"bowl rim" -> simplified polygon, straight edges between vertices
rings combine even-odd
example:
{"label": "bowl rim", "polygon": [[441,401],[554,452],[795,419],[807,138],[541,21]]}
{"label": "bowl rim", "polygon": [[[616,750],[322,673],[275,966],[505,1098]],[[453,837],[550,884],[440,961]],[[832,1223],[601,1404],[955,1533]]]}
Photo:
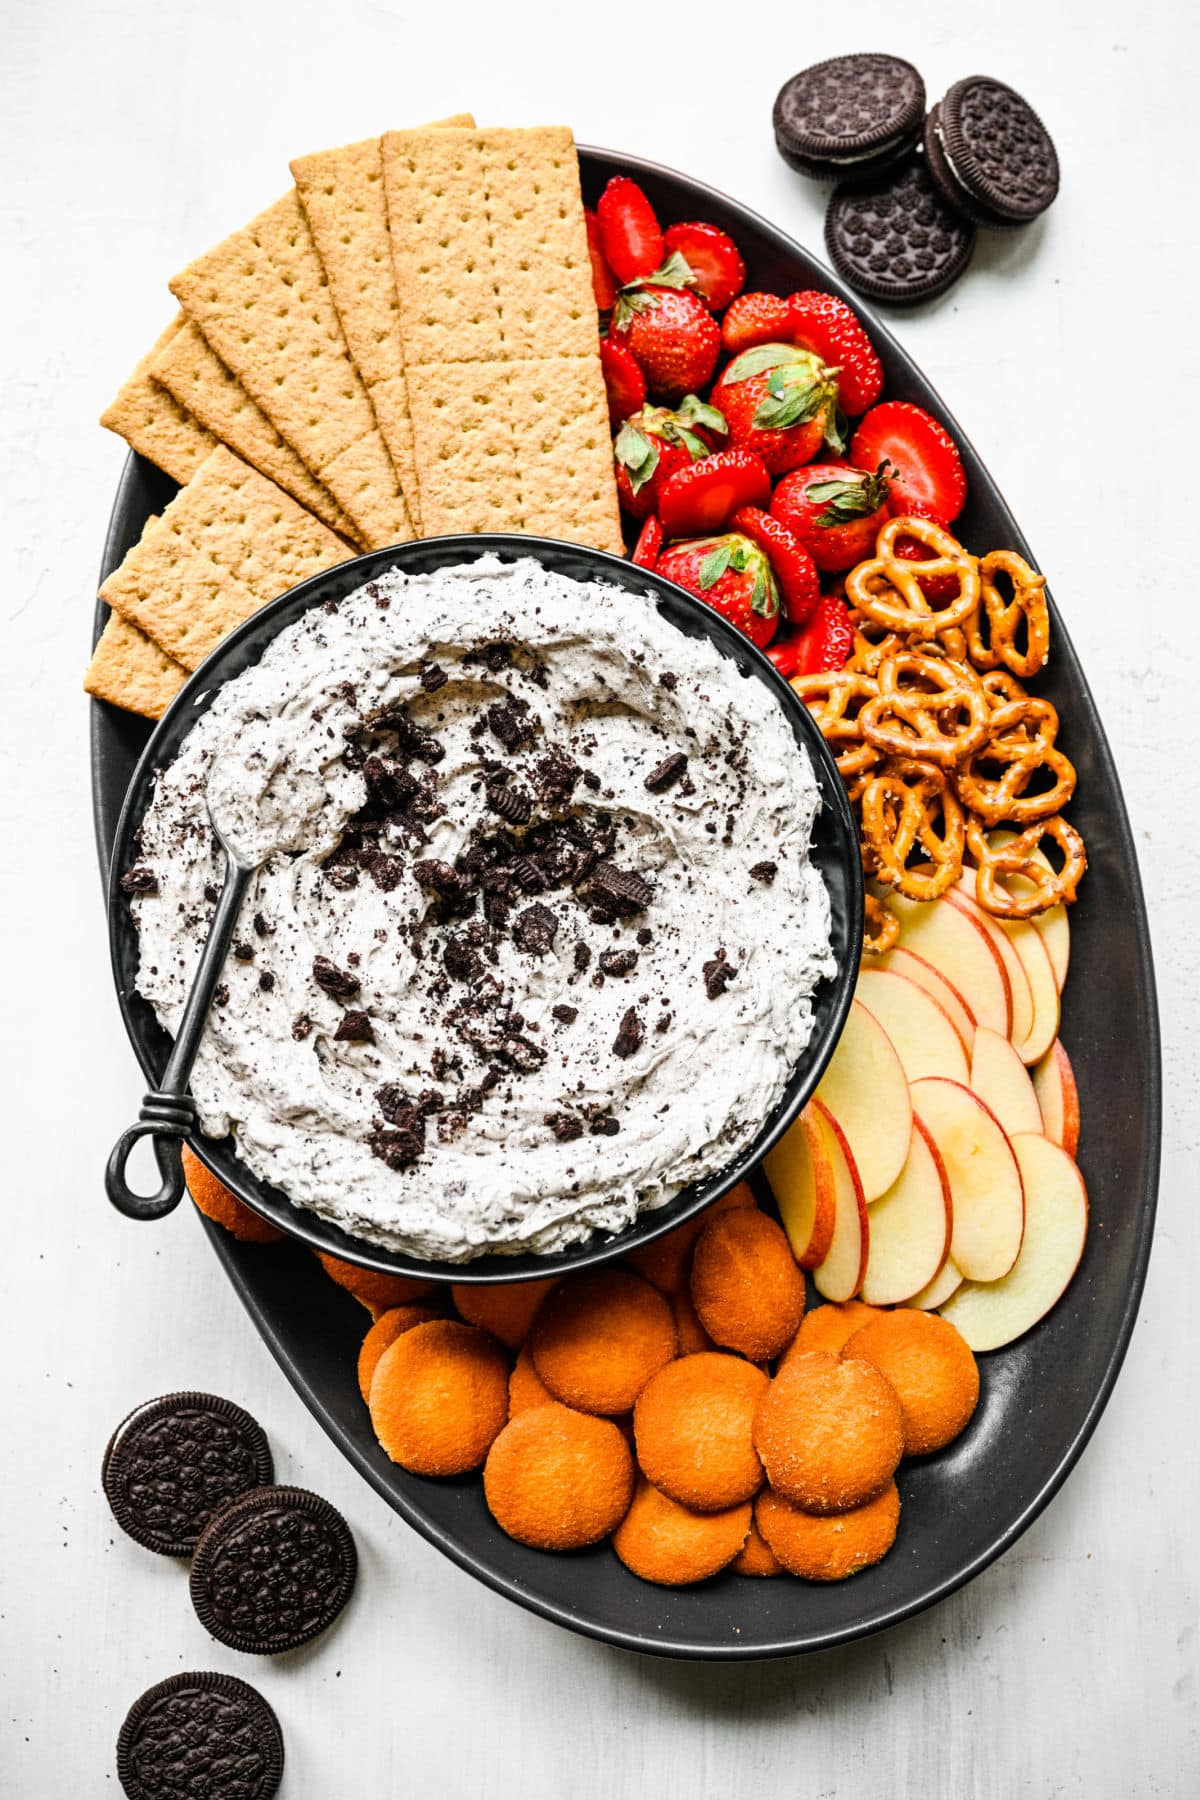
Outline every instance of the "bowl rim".
{"label": "bowl rim", "polygon": [[768,656],[705,602],[666,578],[614,553],[562,540],[512,532],[428,537],[355,555],[302,581],[252,614],[229,633],[194,672],[157,722],[138,759],[120,810],[106,884],[110,960],[123,1023],[146,1079],[157,1081],[163,1060],[151,1048],[154,1036],[169,1041],[148,1003],[125,978],[121,964],[137,934],[119,879],[129,861],[132,835],[148,805],[157,767],[173,756],[225,684],[259,660],[278,635],[329,597],[344,598],[380,575],[410,563],[440,569],[493,554],[510,561],[527,556],[563,573],[564,560],[585,564],[594,579],[611,580],[627,591],[641,587],[686,617],[717,650],[768,687],[809,756],[837,851],[824,860],[837,866],[848,911],[845,951],[832,978],[823,978],[815,994],[828,990],[828,1012],[793,1066],[783,1094],[738,1155],[700,1184],[691,1183],[661,1207],[641,1213],[626,1230],[608,1237],[595,1233],[578,1245],[543,1254],[487,1254],[464,1263],[421,1258],[361,1239],[253,1176],[226,1139],[215,1141],[196,1131],[186,1142],[196,1157],[246,1205],[307,1247],[375,1271],[444,1283],[484,1285],[560,1276],[613,1261],[656,1240],[705,1209],[758,1166],[807,1105],[836,1047],[854,996],[864,930],[864,882],[854,817],[835,759],[807,709]]}

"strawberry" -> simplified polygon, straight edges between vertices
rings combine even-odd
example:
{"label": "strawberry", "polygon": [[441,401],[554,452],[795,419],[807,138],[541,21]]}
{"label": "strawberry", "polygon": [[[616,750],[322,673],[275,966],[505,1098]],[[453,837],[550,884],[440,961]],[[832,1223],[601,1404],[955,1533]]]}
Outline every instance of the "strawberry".
{"label": "strawberry", "polygon": [[732,301],[722,321],[722,341],[726,351],[734,357],[746,350],[771,342],[786,341],[789,322],[788,303],[779,296],[758,292],[742,294]]}
{"label": "strawberry", "polygon": [[822,596],[812,621],[796,636],[796,660],[793,674],[800,675],[840,670],[846,664],[853,647],[853,631],[846,602],[839,595],[827,594]]}
{"label": "strawberry", "polygon": [[799,659],[801,638],[799,634],[793,632],[785,636],[777,636],[766,649],[766,653],[784,679],[789,681],[797,672]]}
{"label": "strawberry", "polygon": [[639,410],[646,403],[647,391],[646,380],[636,358],[626,344],[610,336],[600,339],[600,356],[607,391],[610,421],[615,426]]}
{"label": "strawberry", "polygon": [[824,441],[837,451],[844,449],[837,398],[837,372],[811,353],[777,341],[746,350],[725,368],[713,390],[713,399],[728,419],[732,442],[761,456],[772,474],[780,474],[810,461]]}
{"label": "strawberry", "polygon": [[779,618],[779,594],[769,561],[756,545],[739,532],[713,537],[707,537],[669,546],[658,558],[657,571],[709,604],[761,648],[773,637]]}
{"label": "strawberry", "polygon": [[948,525],[961,511],[966,499],[966,480],[959,452],[942,425],[913,403],[893,401],[874,406],[859,423],[850,445],[849,460],[860,469],[874,470],[885,458],[893,464],[892,511],[922,510],[922,515]]}
{"label": "strawberry", "polygon": [[776,517],[753,506],[745,506],[734,513],[731,522],[735,530],[750,538],[768,557],[780,590],[783,616],[790,624],[805,624],[815,611],[820,599],[819,577],[813,559],[795,534]]}
{"label": "strawberry", "polygon": [[663,237],[656,215],[641,188],[627,176],[616,176],[609,181],[598,203],[597,214],[604,256],[617,281],[623,284],[650,274],[663,261]]}
{"label": "strawberry", "polygon": [[728,235],[711,224],[696,222],[671,225],[664,235],[664,247],[668,254],[676,253],[682,256],[692,271],[694,289],[712,311],[723,311],[741,291],[745,280],[745,265],[736,245]]}
{"label": "strawberry", "polygon": [[835,296],[817,291],[804,291],[791,296],[788,302],[788,328],[785,334],[790,340],[838,368],[839,398],[844,412],[856,416],[874,405],[882,391],[883,371],[878,356],[856,316],[844,302]]}
{"label": "strawberry", "polygon": [[659,495],[659,513],[666,536],[672,539],[719,531],[739,507],[746,506],[766,507],[770,497],[770,477],[764,464],[757,456],[741,450],[722,450],[675,472],[664,482]]}
{"label": "strawberry", "polygon": [[785,523],[809,551],[818,570],[843,571],[874,554],[876,536],[887,519],[889,487],[886,464],[882,464],[872,476],[846,463],[812,463],[785,476],[778,484],[770,508],[775,517]]}
{"label": "strawberry", "polygon": [[609,311],[615,303],[617,295],[617,284],[604,256],[600,227],[597,214],[590,210],[584,210],[589,254],[591,262],[594,295],[598,310],[602,313]]}
{"label": "strawberry", "polygon": [[655,569],[659,554],[665,541],[665,535],[658,518],[651,514],[645,521],[632,554],[632,560],[635,565],[651,570]]}
{"label": "strawberry", "polygon": [[[936,607],[952,600],[959,591],[959,583],[952,574],[920,579],[921,588],[930,604]],[[918,563],[930,560],[937,554],[915,538],[901,537],[894,545],[895,553],[900,559]],[[890,509],[893,516],[914,516],[924,519],[934,518],[921,502],[911,502],[907,505],[899,504],[894,494]]]}
{"label": "strawberry", "polygon": [[613,317],[613,337],[631,350],[645,374],[651,393],[668,400],[703,389],[712,378],[720,348],[720,332],[715,320],[699,297],[677,283],[689,275],[681,259],[671,258],[673,265],[656,272],[657,276],[675,275],[675,286],[660,280],[654,284],[636,284],[621,291]]}
{"label": "strawberry", "polygon": [[661,487],[673,473],[708,455],[717,437],[726,435],[727,425],[721,413],[689,394],[676,410],[646,405],[625,420],[614,442],[618,493],[621,505],[632,516],[640,519],[657,510]]}

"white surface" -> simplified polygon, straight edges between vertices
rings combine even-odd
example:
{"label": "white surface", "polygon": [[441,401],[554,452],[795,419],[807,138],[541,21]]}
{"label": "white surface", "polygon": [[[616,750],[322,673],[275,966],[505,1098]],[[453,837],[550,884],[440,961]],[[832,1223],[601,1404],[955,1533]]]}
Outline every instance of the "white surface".
{"label": "white surface", "polygon": [[[596,28],[563,3],[405,7],[384,0],[41,3],[4,8],[3,119],[3,704],[5,1255],[0,1604],[0,1787],[9,1800],[115,1793],[111,1746],[127,1704],[151,1681],[188,1665],[238,1669],[262,1686],[286,1730],[289,1800],[343,1800],[401,1792],[475,1796],[831,1797],[1185,1796],[1198,1791],[1196,1326],[1197,964],[1195,497],[1197,222],[1192,198],[1198,33],[1195,10],[1176,4],[948,6],[728,7],[602,9]],[[186,1210],[156,1229],[121,1222],[102,1200],[100,1164],[140,1092],[109,984],[87,796],[86,709],[78,689],[105,520],[125,450],[93,421],[170,312],[166,276],[282,191],[288,156],[461,107],[510,124],[567,118],[581,140],[624,147],[690,169],[817,245],[820,197],[776,159],[769,108],[782,77],[818,57],[853,48],[895,48],[916,58],[935,98],[957,76],[985,69],[1026,90],[1052,126],[1065,169],[1061,199],[1038,228],[985,241],[965,282],[897,328],[974,437],[1047,567],[1094,686],[1126,785],[1152,909],[1166,1040],[1166,1141],[1159,1232],[1140,1324],[1116,1395],[1068,1488],[1010,1555],[951,1603],[874,1642],[808,1661],[734,1670],[647,1662],[566,1636],[477,1587],[417,1538],[341,1463],[260,1344]],[[364,1574],[350,1612],[326,1642],[261,1668],[211,1645],[188,1609],[184,1570],[142,1552],[115,1529],[97,1487],[107,1431],[131,1404],[176,1385],[201,1385],[239,1397],[268,1424],[281,1476],[318,1486],[346,1510],[360,1545]]]}

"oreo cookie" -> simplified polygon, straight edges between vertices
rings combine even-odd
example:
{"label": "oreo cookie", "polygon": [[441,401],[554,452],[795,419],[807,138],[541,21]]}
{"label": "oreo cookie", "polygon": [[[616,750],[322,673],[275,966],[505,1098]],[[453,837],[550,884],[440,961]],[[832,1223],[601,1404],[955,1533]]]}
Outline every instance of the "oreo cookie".
{"label": "oreo cookie", "polygon": [[130,1709],[117,1740],[117,1772],[127,1800],[269,1800],[281,1785],[285,1751],[278,1721],[271,1707],[254,1688],[234,1676],[213,1672],[187,1672],[168,1678],[145,1692]]}
{"label": "oreo cookie", "polygon": [[101,1476],[106,1497],[121,1528],[140,1545],[163,1555],[190,1556],[211,1518],[231,1501],[273,1481],[273,1463],[265,1433],[250,1413],[221,1397],[195,1391],[166,1395],[139,1406],[117,1427],[104,1453]]}
{"label": "oreo cookie", "polygon": [[831,197],[825,217],[825,241],[832,264],[847,282],[865,297],[907,305],[938,296],[951,286],[967,268],[975,245],[975,226],[946,204],[919,155],[912,155],[899,168],[870,182],[839,185]]}
{"label": "oreo cookie", "polygon": [[924,128],[924,146],[931,176],[944,198],[977,225],[1006,229],[1028,223],[1045,211],[1057,195],[1060,179],[1058,158],[1052,139],[1034,109],[1014,89],[990,77],[975,75],[955,83],[929,114]]}
{"label": "oreo cookie", "polygon": [[357,1569],[355,1542],[343,1517],[327,1500],[306,1490],[284,1485],[257,1489],[234,1502],[212,1520],[199,1540],[190,1574],[190,1595],[198,1617],[212,1636],[233,1649],[254,1654],[276,1654],[298,1647],[323,1632],[341,1612],[353,1590]]}
{"label": "oreo cookie", "polygon": [[835,57],[806,69],[785,83],[774,102],[773,121],[777,149],[791,166],[818,179],[873,175],[905,154],[919,139],[926,98],[924,82],[917,68],[900,58],[875,52]]}

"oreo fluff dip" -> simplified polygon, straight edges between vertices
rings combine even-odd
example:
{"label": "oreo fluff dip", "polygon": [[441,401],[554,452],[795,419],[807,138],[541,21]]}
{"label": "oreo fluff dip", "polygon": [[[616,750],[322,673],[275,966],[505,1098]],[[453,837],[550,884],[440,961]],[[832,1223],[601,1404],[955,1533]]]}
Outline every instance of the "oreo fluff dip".
{"label": "oreo fluff dip", "polygon": [[660,617],[652,598],[488,558],[425,576],[386,575],[282,631],[257,664],[226,685],[157,780],[128,887],[140,937],[138,988],[173,1035],[225,871],[207,809],[249,859],[261,858],[195,1065],[192,1088],[206,1135],[234,1134],[239,1158],[293,1201],[365,1239],[418,1256],[460,1263],[483,1253],[553,1252],[599,1231],[612,1233],[729,1163],[759,1129],[811,1034],[813,989],[833,972],[828,896],[808,853],[819,794],[808,759],[766,687]]}

